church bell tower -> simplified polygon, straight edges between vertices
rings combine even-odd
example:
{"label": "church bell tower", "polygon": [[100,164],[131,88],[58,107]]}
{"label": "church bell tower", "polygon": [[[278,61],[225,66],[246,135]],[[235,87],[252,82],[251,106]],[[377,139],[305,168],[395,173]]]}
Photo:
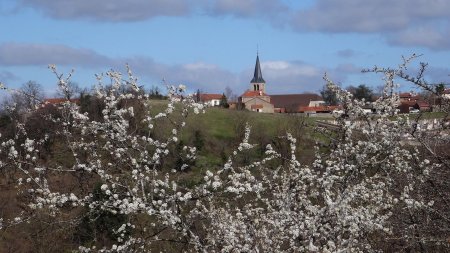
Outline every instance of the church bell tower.
{"label": "church bell tower", "polygon": [[261,93],[265,93],[265,83],[266,83],[262,76],[262,74],[259,59],[259,53],[257,53],[256,63],[255,65],[254,74],[253,78],[250,83],[250,90],[253,91],[260,91]]}

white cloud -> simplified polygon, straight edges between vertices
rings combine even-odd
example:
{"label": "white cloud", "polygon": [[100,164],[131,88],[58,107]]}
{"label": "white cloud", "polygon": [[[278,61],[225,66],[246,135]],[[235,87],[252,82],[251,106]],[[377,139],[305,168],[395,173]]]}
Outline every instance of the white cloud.
{"label": "white cloud", "polygon": [[432,26],[418,26],[396,33],[391,34],[388,38],[388,43],[399,46],[420,46],[430,48],[434,50],[441,50],[450,49],[450,41],[448,36],[450,33],[450,27],[447,27],[442,30]]}
{"label": "white cloud", "polygon": [[262,68],[268,69],[283,70],[287,69],[292,65],[288,62],[284,61],[266,61],[262,63]]}
{"label": "white cloud", "polygon": [[[230,16],[241,18],[264,20],[278,27],[287,26],[298,32],[345,33],[371,33],[380,34],[389,44],[404,46],[420,46],[438,50],[450,50],[450,44],[446,38],[450,28],[450,0],[374,0],[370,1],[352,0],[315,0],[305,7],[297,8],[283,0],[132,0],[128,1],[120,0],[57,0],[19,0],[18,8],[28,7],[36,9],[53,18],[60,19],[84,19],[105,22],[123,22],[147,20],[160,16],[178,16],[205,15],[213,17]],[[415,34],[426,34],[421,27],[433,27],[432,31],[428,31],[430,36],[414,37]],[[434,28],[440,26],[440,31]]]}
{"label": "white cloud", "polygon": [[160,16],[187,16],[196,13],[201,13],[212,16],[218,16],[229,15],[244,18],[250,17],[259,18],[270,18],[279,17],[281,13],[288,11],[288,7],[279,0],[127,0],[78,0],[74,1],[68,0],[20,0],[20,7],[30,7],[42,11],[44,14],[57,19],[85,19],[97,21],[118,22],[138,21],[145,20]]}
{"label": "white cloud", "polygon": [[258,18],[269,18],[272,22],[284,17],[289,11],[289,7],[279,0],[210,0],[206,12],[210,15],[230,15],[238,17],[242,17],[247,18],[247,17]]}
{"label": "white cloud", "polygon": [[[348,75],[361,71],[358,68],[351,64],[341,65],[335,68],[327,68],[319,66],[315,66],[301,61],[263,61],[261,63],[262,73],[266,83],[267,90],[269,94],[283,94],[307,92],[316,92],[321,89],[324,84],[323,77],[326,72],[335,82],[344,82],[347,78]],[[249,86],[248,85],[253,73],[250,68],[248,70],[241,73],[241,80],[246,83],[245,88],[246,90]]]}
{"label": "white cloud", "polygon": [[42,0],[20,0],[20,6],[36,8],[51,17],[61,19],[85,19],[101,21],[119,22],[124,21],[135,21],[148,19],[160,16],[181,16],[188,15],[191,11],[190,5],[193,1],[177,0],[93,0]]}
{"label": "white cloud", "polygon": [[395,0],[397,1],[385,0],[362,1],[356,0],[342,0],[338,1],[330,0],[317,0],[312,8],[300,10],[295,14],[293,25],[300,30],[307,30],[337,32],[377,32],[396,31],[407,28],[415,24],[439,19],[450,20],[450,2],[445,0]]}
{"label": "white cloud", "polygon": [[[5,43],[0,45],[0,66],[10,67],[13,66],[46,66],[49,64],[53,64],[70,67],[93,68],[105,70],[111,68],[119,70],[123,70],[126,63],[128,63],[137,76],[143,76],[155,81],[165,79],[170,83],[182,83],[201,88],[206,91],[223,91],[225,86],[236,87],[238,83],[236,75],[215,65],[201,62],[189,63],[182,65],[170,65],[157,62],[149,57],[138,57],[112,58],[99,54],[92,50],[79,48],[74,48],[62,45],[23,43]],[[9,77],[2,74],[0,77]]]}
{"label": "white cloud", "polygon": [[343,63],[345,64],[340,64],[333,70],[342,73],[350,74],[361,73],[362,68],[360,68],[350,63]]}
{"label": "white cloud", "polygon": [[98,54],[92,50],[80,48],[73,48],[63,45],[35,44],[37,43],[5,43],[0,45],[0,65],[9,66],[43,65],[53,64],[79,66],[97,66],[109,62],[109,58]]}
{"label": "white cloud", "polygon": [[370,1],[350,0],[316,0],[311,7],[294,11],[291,21],[291,26],[296,30],[302,32],[347,33],[377,33],[387,39],[388,43],[396,45],[407,46],[420,46],[438,50],[446,50],[450,49],[450,44],[447,39],[450,29],[450,1],[444,0],[374,0]]}
{"label": "white cloud", "polygon": [[318,68],[308,65],[301,63],[294,63],[283,61],[269,61],[262,63],[262,68],[267,75],[272,76],[304,76],[308,77],[315,76],[322,74]]}
{"label": "white cloud", "polygon": [[236,74],[221,68],[219,66],[202,62],[190,63],[179,65],[171,65],[159,63],[148,57],[131,57],[127,58],[115,59],[113,64],[119,68],[127,62],[138,76],[145,76],[154,80],[160,80],[164,79],[167,83],[174,84],[183,84],[187,85],[189,89],[200,89],[206,92],[223,92],[226,86],[230,86],[233,90],[239,90],[239,83]]}

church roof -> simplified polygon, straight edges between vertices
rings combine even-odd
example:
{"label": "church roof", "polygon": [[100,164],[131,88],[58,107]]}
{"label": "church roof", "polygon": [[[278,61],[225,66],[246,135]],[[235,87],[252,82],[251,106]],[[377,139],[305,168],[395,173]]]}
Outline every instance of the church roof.
{"label": "church roof", "polygon": [[260,64],[259,59],[259,55],[257,55],[253,79],[252,78],[251,83],[265,83],[265,80],[263,79]]}
{"label": "church roof", "polygon": [[242,94],[241,97],[251,97],[264,96],[268,96],[267,94],[261,91],[248,90]]}

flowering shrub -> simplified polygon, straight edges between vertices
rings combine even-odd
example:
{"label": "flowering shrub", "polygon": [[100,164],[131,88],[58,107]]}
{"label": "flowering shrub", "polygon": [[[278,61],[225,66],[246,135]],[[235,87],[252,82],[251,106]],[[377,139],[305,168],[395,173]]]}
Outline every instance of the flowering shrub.
{"label": "flowering shrub", "polygon": [[[303,164],[296,158],[298,142],[287,132],[283,138],[290,145],[290,153],[286,155],[267,144],[264,157],[256,161],[238,162],[240,156],[256,147],[250,141],[251,127],[247,125],[243,139],[221,169],[208,169],[199,185],[187,186],[180,183],[180,175],[196,157],[196,148],[188,146],[178,148],[187,115],[204,111],[203,105],[195,102],[192,96],[183,94],[185,86],[168,86],[168,104],[164,111],[153,114],[147,94],[143,93],[130,70],[126,79],[118,72],[110,71],[105,74],[112,81],[109,86],[103,85],[103,76],[99,75],[95,95],[104,101],[103,118],[95,122],[75,104],[66,101],[58,106],[59,115],[45,115],[46,119],[60,127],[38,139],[30,139],[24,123],[18,122],[14,137],[0,140],[1,171],[11,171],[20,193],[26,196],[27,205],[19,216],[0,219],[0,227],[5,228],[25,222],[31,222],[42,213],[50,214],[56,220],[63,220],[83,233],[80,224],[102,222],[101,228],[109,230],[111,240],[81,240],[77,250],[81,252],[142,252],[154,250],[200,252],[368,252],[377,250],[379,240],[396,237],[403,242],[424,244],[424,239],[419,237],[414,222],[400,231],[394,227],[395,212],[412,213],[434,211],[434,200],[420,193],[421,186],[438,170],[448,165],[448,159],[436,159],[432,143],[437,143],[407,117],[397,116],[396,109],[399,99],[395,91],[394,77],[402,76],[409,59],[396,70],[375,68],[371,71],[384,73],[385,88],[382,96],[372,104],[377,114],[367,114],[363,109],[367,102],[353,99],[352,95],[325,77],[328,86],[342,102],[346,117],[338,116],[334,130],[317,129],[326,136],[330,146],[315,149],[315,161],[311,164]],[[57,136],[65,156],[64,161],[54,162],[40,155],[51,135]],[[68,79],[57,73],[55,66],[50,67],[59,79],[58,85],[63,92],[67,90]],[[168,163],[170,155],[180,156],[182,163]],[[446,238],[436,237],[435,241],[447,247]],[[433,133],[448,131],[448,126],[444,124]],[[137,115],[136,108],[137,104],[143,109]]]}

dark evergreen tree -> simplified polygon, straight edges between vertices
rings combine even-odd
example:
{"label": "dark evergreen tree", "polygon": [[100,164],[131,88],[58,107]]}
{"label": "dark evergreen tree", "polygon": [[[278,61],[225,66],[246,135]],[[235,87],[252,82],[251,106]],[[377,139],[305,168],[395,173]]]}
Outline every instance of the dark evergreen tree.
{"label": "dark evergreen tree", "polygon": [[229,105],[227,101],[227,96],[226,98],[225,94],[223,94],[220,101],[219,106],[225,108],[229,108]]}
{"label": "dark evergreen tree", "polygon": [[355,95],[355,98],[360,99],[364,99],[367,101],[372,101],[373,93],[372,89],[363,84],[362,84],[358,86],[354,95]]}
{"label": "dark evergreen tree", "polygon": [[364,99],[366,101],[372,101],[373,99],[373,90],[364,84],[360,84],[362,85],[356,86],[358,87],[350,86],[346,88],[347,90],[348,91],[353,94],[354,98],[360,100]]}
{"label": "dark evergreen tree", "polygon": [[320,92],[321,95],[323,99],[327,105],[337,105],[339,102],[334,92],[333,92],[325,85]]}
{"label": "dark evergreen tree", "polygon": [[197,104],[199,102],[201,102],[201,93],[199,89],[197,89],[196,96],[195,101],[196,99]]}

